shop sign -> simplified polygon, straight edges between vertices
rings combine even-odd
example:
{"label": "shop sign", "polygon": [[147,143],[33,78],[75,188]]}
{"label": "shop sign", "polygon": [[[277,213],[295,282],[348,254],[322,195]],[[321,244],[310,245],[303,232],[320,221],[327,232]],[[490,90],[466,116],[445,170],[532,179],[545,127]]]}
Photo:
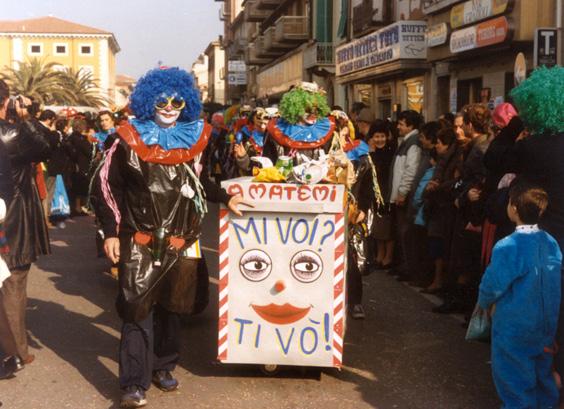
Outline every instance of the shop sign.
{"label": "shop sign", "polygon": [[246,72],[229,72],[228,75],[228,84],[231,85],[246,85],[247,81]]}
{"label": "shop sign", "polygon": [[557,65],[558,43],[558,30],[555,28],[538,28],[535,30],[534,49],[534,67],[542,66],[551,67]]}
{"label": "shop sign", "polygon": [[227,83],[230,85],[246,85],[247,83],[246,69],[246,65],[244,61],[240,60],[228,60],[228,68]]}
{"label": "shop sign", "polygon": [[426,43],[425,39],[426,23],[422,21],[400,21],[336,48],[336,75],[341,76],[401,59],[426,59]]}
{"label": "shop sign", "polygon": [[460,1],[461,0],[422,0],[422,9],[425,14],[431,14],[438,11],[448,7]]}
{"label": "shop sign", "polygon": [[427,29],[426,34],[427,47],[434,47],[446,43],[448,36],[448,27],[446,23],[441,23],[432,26]]}
{"label": "shop sign", "polygon": [[363,32],[378,24],[381,26],[384,21],[384,9],[385,5],[383,0],[352,0],[352,25],[354,34],[358,34]]}
{"label": "shop sign", "polygon": [[246,65],[244,61],[242,60],[229,60],[228,63],[228,72],[246,72]]}
{"label": "shop sign", "polygon": [[455,31],[451,34],[450,43],[450,49],[451,53],[457,53],[479,48],[485,47],[490,45],[502,43],[508,39],[510,34],[508,21],[506,17],[499,17],[470,27]]}
{"label": "shop sign", "polygon": [[450,17],[451,27],[454,29],[486,19],[504,13],[508,8],[510,0],[471,0],[455,6],[451,10]]}

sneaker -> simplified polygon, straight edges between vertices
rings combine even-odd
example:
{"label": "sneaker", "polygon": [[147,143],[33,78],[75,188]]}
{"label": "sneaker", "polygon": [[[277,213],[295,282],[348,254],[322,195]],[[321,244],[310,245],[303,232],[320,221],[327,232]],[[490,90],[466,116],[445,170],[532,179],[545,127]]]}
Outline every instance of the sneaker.
{"label": "sneaker", "polygon": [[364,319],[365,317],[365,312],[363,306],[360,304],[354,304],[350,310],[351,317],[354,319]]}
{"label": "sneaker", "polygon": [[141,388],[135,385],[125,388],[120,401],[120,408],[136,408],[145,406],[147,403],[145,396],[145,391]]}
{"label": "sneaker", "polygon": [[177,380],[173,377],[170,371],[164,370],[158,370],[153,373],[152,381],[157,387],[163,391],[167,392],[172,391],[178,388],[179,384]]}

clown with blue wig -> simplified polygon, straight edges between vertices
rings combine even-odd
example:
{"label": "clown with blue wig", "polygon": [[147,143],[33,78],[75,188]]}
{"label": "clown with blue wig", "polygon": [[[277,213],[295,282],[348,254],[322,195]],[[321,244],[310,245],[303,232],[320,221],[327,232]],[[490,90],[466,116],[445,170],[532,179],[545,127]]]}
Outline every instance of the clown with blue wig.
{"label": "clown with blue wig", "polygon": [[152,383],[164,391],[174,391],[179,385],[172,373],[179,358],[179,314],[193,313],[198,283],[197,267],[202,255],[198,241],[203,217],[207,211],[207,200],[223,203],[239,215],[238,205],[243,203],[240,196],[230,196],[210,180],[201,160],[212,130],[210,125],[200,118],[202,107],[193,79],[186,71],[176,68],[160,68],[149,71],[138,82],[130,98],[130,108],[135,118],[119,126],[116,132],[106,140],[107,156],[98,176],[96,210],[105,234],[104,250],[111,261],[119,264],[119,293],[116,305],[123,322],[119,358],[119,380],[122,391],[121,407],[140,407],[146,405],[145,392]]}

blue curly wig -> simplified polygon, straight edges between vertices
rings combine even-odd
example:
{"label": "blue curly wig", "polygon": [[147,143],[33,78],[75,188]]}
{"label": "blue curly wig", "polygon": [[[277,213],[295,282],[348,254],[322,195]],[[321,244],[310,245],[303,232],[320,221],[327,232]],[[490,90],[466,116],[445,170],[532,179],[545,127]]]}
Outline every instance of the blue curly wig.
{"label": "blue curly wig", "polygon": [[130,97],[130,107],[136,117],[141,120],[153,120],[155,115],[155,104],[159,96],[164,95],[170,96],[175,95],[182,97],[186,103],[185,107],[182,111],[178,120],[182,122],[190,122],[199,119],[202,108],[199,92],[195,86],[193,78],[189,73],[176,67],[171,68],[159,68],[150,70],[142,77],[138,81]]}

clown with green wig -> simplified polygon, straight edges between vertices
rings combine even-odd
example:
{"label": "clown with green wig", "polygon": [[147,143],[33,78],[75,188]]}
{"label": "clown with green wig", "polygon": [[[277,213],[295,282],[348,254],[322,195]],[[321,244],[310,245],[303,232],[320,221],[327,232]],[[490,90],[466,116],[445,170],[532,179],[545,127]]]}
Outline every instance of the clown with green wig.
{"label": "clown with green wig", "polygon": [[335,125],[334,119],[329,116],[330,111],[325,94],[315,83],[305,82],[291,90],[284,95],[279,106],[280,118],[272,119],[267,126],[268,135],[263,146],[263,155],[271,159],[274,164],[282,156],[289,156],[293,158],[297,165],[299,160],[297,151],[310,158],[316,160],[320,158],[322,150],[327,150],[330,145],[334,135]]}

